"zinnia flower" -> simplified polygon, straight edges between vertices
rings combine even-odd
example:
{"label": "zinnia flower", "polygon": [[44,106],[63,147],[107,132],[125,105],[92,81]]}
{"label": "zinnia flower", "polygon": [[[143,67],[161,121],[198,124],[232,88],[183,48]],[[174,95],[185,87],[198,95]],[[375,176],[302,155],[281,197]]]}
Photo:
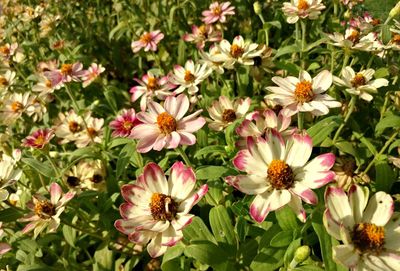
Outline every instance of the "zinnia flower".
{"label": "zinnia flower", "polygon": [[287,2],[283,3],[283,7],[282,9],[284,13],[287,17],[287,21],[290,25],[296,23],[299,19],[303,19],[308,18],[311,20],[316,20],[321,13],[321,10],[325,9],[325,5],[321,4],[322,0],[293,0],[291,3]]}
{"label": "zinnia flower", "polygon": [[377,51],[382,49],[381,43],[377,42],[377,37],[376,33],[371,32],[364,36],[362,36],[358,29],[354,28],[355,27],[351,27],[345,30],[345,35],[335,32],[327,36],[333,41],[333,46],[343,47],[347,49],[357,50],[364,51]]}
{"label": "zinnia flower", "polygon": [[60,143],[58,144],[64,144],[72,141],[76,141],[78,133],[83,130],[84,126],[83,118],[76,114],[74,110],[70,109],[69,111],[64,114],[60,112],[58,115],[58,118],[54,127],[53,128],[55,131],[55,135],[60,138],[62,138],[62,140],[58,142]]}
{"label": "zinnia flower", "polygon": [[208,187],[206,184],[201,186],[199,190],[195,191],[196,178],[192,169],[185,167],[182,162],[175,162],[171,168],[168,180],[160,167],[156,163],[151,163],[145,166],[143,174],[139,176],[135,184],[128,184],[121,187],[121,193],[126,202],[120,206],[120,211],[122,218],[115,222],[115,227],[121,232],[129,236],[129,241],[145,245],[149,242],[147,249],[150,256],[154,258],[160,256],[166,252],[167,248],[173,246],[183,238],[182,229],[191,223],[194,215],[188,213],[194,205],[198,203],[203,196],[207,193]]}
{"label": "zinnia flower", "polygon": [[6,200],[9,194],[9,193],[5,188],[10,185],[11,185],[20,179],[22,175],[22,170],[17,167],[17,162],[20,160],[21,156],[21,150],[17,149],[13,151],[12,156],[9,156],[4,153],[2,155],[0,162],[0,202]]}
{"label": "zinnia flower", "polygon": [[30,223],[26,225],[22,231],[22,233],[27,233],[34,229],[34,239],[38,236],[41,231],[48,227],[48,232],[55,232],[61,222],[59,217],[64,210],[66,203],[70,201],[75,195],[75,192],[71,191],[63,195],[61,187],[56,183],[52,183],[50,186],[50,201],[42,195],[37,195],[33,196],[33,200],[26,205],[32,212],[17,221],[24,222],[30,221]]}
{"label": "zinnia flower", "polygon": [[196,64],[191,60],[187,60],[184,67],[177,65],[174,66],[174,70],[169,79],[171,83],[180,86],[173,92],[177,94],[182,93],[186,89],[188,90],[188,94],[192,95],[198,92],[199,89],[197,85],[201,83],[205,79],[209,76],[212,71],[206,64]]}
{"label": "zinnia flower", "polygon": [[187,33],[183,35],[182,39],[187,42],[191,42],[196,43],[197,48],[199,49],[203,49],[204,47],[206,42],[219,42],[222,38],[222,34],[220,31],[214,30],[214,28],[210,25],[203,25],[199,26],[193,25],[192,28],[192,33]]}
{"label": "zinnia flower", "polygon": [[51,81],[53,86],[55,86],[56,89],[64,85],[64,83],[68,83],[72,81],[78,82],[81,81],[81,77],[87,72],[83,70],[83,66],[81,62],[77,62],[72,64],[70,63],[66,63],[62,64],[60,69],[44,72],[44,75]]}
{"label": "zinnia flower", "polygon": [[34,132],[30,135],[25,138],[22,145],[26,147],[30,147],[38,149],[43,149],[50,141],[54,136],[54,131],[51,129],[45,128],[47,129],[39,129]]}
{"label": "zinnia flower", "polygon": [[209,10],[206,10],[202,12],[203,17],[202,21],[207,24],[211,24],[216,22],[225,23],[226,21],[226,16],[229,15],[234,15],[235,13],[235,7],[231,6],[230,7],[231,2],[224,2],[220,4],[219,2],[214,2],[209,6]]}
{"label": "zinnia flower", "polygon": [[329,108],[340,107],[341,103],[337,102],[332,97],[327,94],[323,94],[332,84],[332,75],[329,71],[325,70],[319,73],[315,78],[311,78],[308,72],[304,71],[300,71],[299,78],[291,76],[284,78],[275,76],[271,79],[279,87],[267,87],[267,89],[273,93],[266,96],[265,98],[273,101],[285,107],[282,112],[286,115],[291,116],[299,112],[311,112],[314,116],[329,114]]}
{"label": "zinnia flower", "polygon": [[164,34],[159,30],[154,30],[156,31],[148,32],[144,32],[138,41],[134,41],[131,43],[131,47],[134,53],[136,53],[142,49],[143,47],[145,52],[148,52],[149,50],[154,51],[158,50],[157,49],[157,44],[164,38]]}
{"label": "zinnia flower", "polygon": [[359,96],[360,98],[369,102],[374,98],[370,93],[377,93],[377,89],[384,86],[388,86],[389,80],[382,78],[371,80],[376,71],[372,69],[362,70],[356,73],[349,65],[342,70],[341,74],[341,78],[335,76],[333,79],[335,83],[340,86],[346,87],[346,91],[351,94]]}
{"label": "zinnia flower", "polygon": [[237,99],[232,102],[230,99],[224,96],[220,96],[218,101],[214,101],[212,105],[208,110],[211,118],[209,125],[210,128],[216,131],[221,131],[236,120],[242,118],[246,114],[250,107],[251,102],[251,98],[241,99]]}
{"label": "zinnia flower", "polygon": [[326,210],[324,214],[324,224],[329,234],[336,239],[344,243],[333,247],[333,256],[334,260],[352,270],[391,270],[395,271],[400,270],[400,243],[399,234],[400,230],[399,221],[400,216],[394,213],[394,202],[390,195],[383,192],[376,192],[368,202],[369,188],[353,185],[347,195],[342,188],[329,187],[326,191],[325,198]]}
{"label": "zinnia flower", "polygon": [[29,92],[25,92],[24,94],[18,93],[14,93],[11,95],[7,95],[2,101],[0,112],[0,123],[2,123],[6,125],[10,125],[22,116],[22,114],[26,109],[31,96]]}
{"label": "zinnia flower", "polygon": [[91,143],[101,143],[102,141],[103,133],[103,129],[104,119],[100,118],[94,118],[89,114],[91,113],[87,113],[85,117],[85,121],[84,124],[88,126],[86,127],[81,131],[76,134],[76,138],[75,143],[78,148],[81,148],[86,146],[90,144]]}
{"label": "zinnia flower", "polygon": [[110,128],[114,130],[112,134],[113,137],[129,137],[131,134],[132,130],[137,124],[141,123],[136,117],[135,110],[133,109],[125,110],[124,108],[121,115],[117,116],[116,119],[111,122],[110,123]]}
{"label": "zinnia flower", "polygon": [[105,68],[100,64],[92,63],[90,67],[88,69],[83,72],[82,77],[83,82],[82,86],[85,88],[93,82],[101,73],[105,71]]}
{"label": "zinnia flower", "polygon": [[263,137],[253,138],[248,136],[246,149],[239,151],[233,161],[234,166],[238,169],[247,173],[247,175],[230,176],[225,179],[225,181],[243,193],[251,195],[256,195],[250,206],[250,216],[256,221],[260,223],[264,221],[269,212],[280,208],[287,205],[294,211],[299,219],[304,222],[306,219],[306,214],[302,206],[302,201],[315,205],[318,199],[316,195],[312,190],[320,187],[332,181],[334,177],[334,173],[330,170],[335,161],[335,156],[331,153],[326,153],[318,156],[309,162],[313,147],[311,139],[309,135],[293,134],[285,143],[281,135],[273,129]]}
{"label": "zinnia flower", "polygon": [[173,149],[181,145],[192,145],[196,143],[196,138],[192,133],[202,128],[206,121],[203,117],[196,118],[202,111],[201,109],[185,117],[184,117],[189,108],[189,99],[183,94],[176,97],[170,96],[165,99],[164,107],[158,103],[151,101],[148,105],[148,112],[141,112],[136,115],[139,120],[144,123],[135,126],[132,131],[131,137],[135,139],[139,139],[137,146],[137,150],[142,153],[148,152],[152,149],[159,151],[164,148]]}
{"label": "zinnia flower", "polygon": [[354,184],[365,184],[370,182],[369,176],[364,173],[357,173],[356,170],[357,164],[356,166],[355,160],[349,157],[337,157],[336,162],[332,169],[335,173],[335,179],[337,186],[347,191],[348,191],[350,187]]}

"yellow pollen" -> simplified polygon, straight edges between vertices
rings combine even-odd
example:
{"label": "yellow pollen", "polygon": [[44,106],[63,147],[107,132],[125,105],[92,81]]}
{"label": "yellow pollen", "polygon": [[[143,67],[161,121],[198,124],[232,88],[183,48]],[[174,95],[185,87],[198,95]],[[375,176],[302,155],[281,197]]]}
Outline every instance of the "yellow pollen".
{"label": "yellow pollen", "polygon": [[296,87],[294,93],[296,101],[301,102],[299,103],[309,102],[313,99],[314,95],[312,88],[312,83],[309,81],[304,80],[296,84]]}
{"label": "yellow pollen", "polygon": [[9,55],[10,53],[10,48],[8,46],[4,45],[5,46],[1,46],[0,49],[0,53],[4,55]]}
{"label": "yellow pollen", "polygon": [[392,39],[392,42],[398,45],[400,45],[400,35],[399,34],[395,34]]}
{"label": "yellow pollen", "polygon": [[149,203],[151,213],[154,220],[170,221],[175,218],[176,212],[177,214],[177,209],[178,205],[177,204],[171,197],[161,193],[153,193],[150,200],[150,205]]}
{"label": "yellow pollen", "polygon": [[360,34],[358,31],[353,29],[351,33],[347,39],[353,42],[353,44],[357,43],[359,42]]}
{"label": "yellow pollen", "polygon": [[9,84],[8,80],[4,77],[0,75],[0,86],[1,86],[5,87],[9,85]]}
{"label": "yellow pollen", "polygon": [[148,77],[147,89],[150,90],[154,90],[158,88],[158,83],[156,78],[154,77]]}
{"label": "yellow pollen", "polygon": [[147,43],[146,44],[151,42],[152,40],[152,35],[150,33],[146,33],[144,34],[140,37],[140,41],[142,41],[143,43]]}
{"label": "yellow pollen", "polygon": [[61,73],[65,75],[68,75],[72,74],[72,64],[62,64],[61,69]]}
{"label": "yellow pollen", "polygon": [[47,219],[55,215],[56,213],[56,209],[54,205],[48,201],[46,200],[42,201],[39,201],[35,204],[34,211],[36,215],[43,219]]}
{"label": "yellow pollen", "polygon": [[68,126],[70,131],[73,133],[75,133],[79,131],[80,129],[80,128],[79,124],[75,121],[70,121],[69,123],[68,121]]}
{"label": "yellow pollen", "polygon": [[227,123],[232,122],[237,119],[235,111],[232,109],[225,109],[223,112],[222,117],[223,121]]}
{"label": "yellow pollen", "polygon": [[309,8],[308,2],[305,0],[299,0],[297,7],[299,10],[303,10],[303,11]]}
{"label": "yellow pollen", "polygon": [[366,84],[366,79],[363,74],[359,73],[357,73],[353,79],[351,81],[352,86],[356,88],[357,88]]}
{"label": "yellow pollen", "polygon": [[287,189],[293,186],[294,182],[294,175],[292,170],[288,164],[281,160],[273,160],[270,164],[267,171],[268,175],[268,179],[273,188],[278,189]]}
{"label": "yellow pollen", "polygon": [[97,132],[94,128],[90,127],[87,129],[87,131],[88,135],[92,138],[94,138],[97,134]]}
{"label": "yellow pollen", "polygon": [[15,101],[13,102],[12,102],[11,106],[11,110],[14,112],[18,112],[22,110],[23,108],[23,104],[19,102]]}
{"label": "yellow pollen", "polygon": [[193,82],[196,78],[189,70],[185,70],[184,80],[189,83],[189,82]]}
{"label": "yellow pollen", "polygon": [[52,83],[51,80],[46,80],[45,85],[47,88],[51,88],[52,87]]}
{"label": "yellow pollen", "polygon": [[244,49],[236,44],[232,44],[230,49],[230,53],[232,57],[237,58],[241,57],[243,55],[244,51]]}
{"label": "yellow pollen", "polygon": [[164,113],[159,114],[157,118],[157,123],[159,128],[161,132],[165,134],[169,134],[173,132],[174,131],[176,131],[177,125],[175,118],[166,112],[162,112]]}
{"label": "yellow pollen", "polygon": [[128,121],[124,121],[122,127],[123,125],[123,129],[126,130],[131,130],[132,126],[132,122]]}
{"label": "yellow pollen", "polygon": [[43,135],[41,134],[39,135],[38,136],[34,141],[34,144],[37,145],[43,145],[45,143],[45,139]]}
{"label": "yellow pollen", "polygon": [[385,231],[384,227],[380,226],[370,223],[359,223],[354,226],[352,238],[354,245],[358,249],[362,252],[371,251],[376,252],[380,252],[383,248],[385,235]]}
{"label": "yellow pollen", "polygon": [[218,16],[222,14],[222,10],[220,6],[219,5],[212,10],[213,15],[214,15]]}
{"label": "yellow pollen", "polygon": [[206,26],[205,25],[201,25],[198,29],[199,30],[199,34],[205,36],[207,32]]}

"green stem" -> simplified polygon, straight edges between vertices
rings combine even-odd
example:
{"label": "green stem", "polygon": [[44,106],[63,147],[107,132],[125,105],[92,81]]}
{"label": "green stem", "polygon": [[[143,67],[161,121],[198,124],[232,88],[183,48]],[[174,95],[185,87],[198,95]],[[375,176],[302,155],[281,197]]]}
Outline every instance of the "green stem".
{"label": "green stem", "polygon": [[183,159],[187,166],[192,167],[193,169],[193,167],[188,157],[182,147],[179,147],[176,149],[177,151]]}
{"label": "green stem", "polygon": [[390,145],[394,139],[395,139],[398,134],[400,130],[396,130],[392,135],[379,152],[379,153],[375,155],[373,159],[368,165],[362,174],[367,174],[370,169],[373,165],[379,156],[381,156],[386,150]]}
{"label": "green stem", "polygon": [[57,166],[53,160],[48,153],[44,153],[45,156],[52,166],[56,174],[56,179],[60,177],[61,175],[59,170]]}
{"label": "green stem", "polygon": [[380,112],[380,119],[381,121],[386,110],[388,102],[389,102],[389,99],[390,97],[388,93],[386,93],[384,103]]}
{"label": "green stem", "polygon": [[348,50],[345,49],[344,53],[344,57],[343,64],[341,70],[342,70],[347,66],[350,56],[350,52],[349,54]]}
{"label": "green stem", "polygon": [[303,129],[304,119],[304,112],[298,112],[298,127],[300,133]]}
{"label": "green stem", "polygon": [[354,110],[357,98],[357,96],[352,96],[352,97],[349,103],[349,108],[345,117],[344,121],[339,127],[334,136],[333,141],[333,146],[339,137],[341,132],[345,126],[348,121],[350,117],[350,116]]}

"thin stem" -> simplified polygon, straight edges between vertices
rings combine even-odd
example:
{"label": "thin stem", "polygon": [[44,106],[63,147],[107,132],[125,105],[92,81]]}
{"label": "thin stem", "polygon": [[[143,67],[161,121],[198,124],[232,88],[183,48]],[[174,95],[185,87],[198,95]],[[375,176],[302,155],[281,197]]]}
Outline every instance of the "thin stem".
{"label": "thin stem", "polygon": [[395,139],[399,132],[399,129],[392,134],[392,135],[379,152],[379,153],[375,155],[372,161],[371,161],[363,172],[362,174],[367,174],[370,169],[373,165],[379,156],[381,156],[386,150],[390,145],[394,139]]}
{"label": "thin stem", "polygon": [[386,93],[384,103],[381,109],[380,114],[380,119],[381,121],[386,110],[388,102],[389,102],[389,99],[390,97],[388,93]]}
{"label": "thin stem", "polygon": [[187,166],[192,167],[193,169],[193,167],[188,157],[182,147],[179,147],[176,149],[177,151],[183,159]]}
{"label": "thin stem", "polygon": [[339,137],[341,132],[345,126],[348,121],[350,117],[350,116],[354,110],[356,101],[357,100],[357,96],[352,96],[352,97],[349,103],[349,108],[346,114],[344,121],[339,127],[334,136],[333,140],[333,144],[335,144],[335,143]]}
{"label": "thin stem", "polygon": [[341,70],[342,70],[347,66],[350,56],[349,52],[346,50],[345,50],[344,54],[344,58]]}
{"label": "thin stem", "polygon": [[303,129],[304,119],[304,112],[298,112],[298,127],[300,133]]}
{"label": "thin stem", "polygon": [[305,21],[301,20],[302,37],[301,44],[301,53],[300,51],[301,66],[304,70],[305,66],[305,60],[303,58],[305,54],[307,44],[306,39],[306,28],[307,26]]}
{"label": "thin stem", "polygon": [[44,153],[45,156],[52,166],[56,174],[56,179],[60,177],[61,175],[59,170],[57,166],[53,160],[48,153]]}

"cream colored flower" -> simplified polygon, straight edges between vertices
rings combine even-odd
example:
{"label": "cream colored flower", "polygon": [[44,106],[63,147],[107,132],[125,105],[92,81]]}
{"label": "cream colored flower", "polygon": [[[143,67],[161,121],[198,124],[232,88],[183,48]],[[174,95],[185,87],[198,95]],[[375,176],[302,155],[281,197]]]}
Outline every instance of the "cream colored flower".
{"label": "cream colored flower", "polygon": [[321,10],[326,9],[325,5],[321,3],[323,0],[292,0],[290,3],[288,2],[283,3],[282,11],[283,11],[285,16],[287,16],[287,21],[290,25],[296,23],[299,19],[303,19],[307,18],[311,20],[316,20],[321,13]]}

